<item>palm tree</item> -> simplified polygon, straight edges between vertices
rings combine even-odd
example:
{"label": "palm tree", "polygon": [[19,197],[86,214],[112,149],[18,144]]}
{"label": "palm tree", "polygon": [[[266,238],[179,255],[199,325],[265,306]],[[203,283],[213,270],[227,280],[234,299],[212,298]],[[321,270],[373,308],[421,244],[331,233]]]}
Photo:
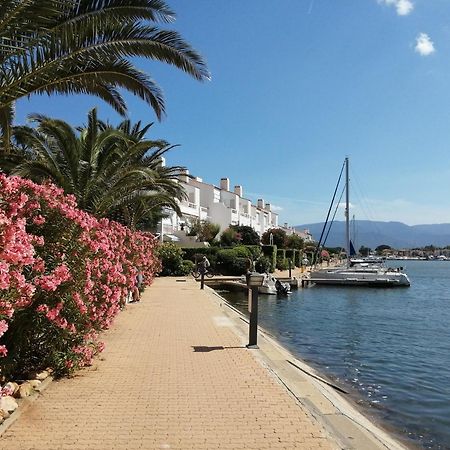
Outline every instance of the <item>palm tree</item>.
{"label": "palm tree", "polygon": [[141,129],[140,124],[133,126],[124,122],[117,129],[98,120],[96,108],[88,113],[88,124],[75,130],[66,122],[38,115],[29,117],[36,124],[35,128],[24,126],[14,128],[14,141],[21,150],[20,161],[11,169],[11,174],[23,176],[38,182],[49,180],[63,188],[66,193],[75,195],[80,208],[100,217],[109,217],[133,227],[157,220],[164,208],[170,208],[180,213],[177,201],[185,198],[184,190],[177,180],[185,168],[178,166],[167,167],[163,163],[163,155],[174,147],[162,140],[152,140],[144,139],[143,130],[147,131],[151,124]]}
{"label": "palm tree", "polygon": [[138,96],[152,106],[159,120],[165,111],[163,96],[159,87],[148,75],[139,70],[128,60],[132,57],[142,57],[161,61],[175,66],[199,80],[209,79],[209,74],[202,58],[177,32],[160,29],[154,22],[170,23],[174,20],[175,15],[163,0],[0,0],[0,122],[5,148],[9,149],[10,129],[14,115],[14,104],[18,99],[35,94],[91,94],[104,100],[123,116],[127,110],[125,102],[117,88],[122,88]]}

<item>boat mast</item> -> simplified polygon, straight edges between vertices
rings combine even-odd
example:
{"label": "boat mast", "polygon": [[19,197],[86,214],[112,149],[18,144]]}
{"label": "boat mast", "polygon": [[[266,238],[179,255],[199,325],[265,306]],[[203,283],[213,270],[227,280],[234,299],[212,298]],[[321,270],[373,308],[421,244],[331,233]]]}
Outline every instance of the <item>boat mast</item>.
{"label": "boat mast", "polygon": [[345,209],[346,227],[346,242],[347,262],[347,267],[351,266],[350,265],[350,232],[349,209],[349,158],[347,157],[345,158],[346,174],[346,205]]}

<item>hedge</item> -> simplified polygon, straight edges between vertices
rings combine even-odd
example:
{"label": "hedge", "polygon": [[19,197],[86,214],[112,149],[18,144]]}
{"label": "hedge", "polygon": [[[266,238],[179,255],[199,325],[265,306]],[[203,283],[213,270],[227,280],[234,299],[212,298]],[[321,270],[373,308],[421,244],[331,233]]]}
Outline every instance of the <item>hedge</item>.
{"label": "hedge", "polygon": [[272,272],[275,268],[277,263],[277,246],[275,245],[264,245],[260,248],[262,248],[263,255],[269,258],[271,262],[271,270]]}

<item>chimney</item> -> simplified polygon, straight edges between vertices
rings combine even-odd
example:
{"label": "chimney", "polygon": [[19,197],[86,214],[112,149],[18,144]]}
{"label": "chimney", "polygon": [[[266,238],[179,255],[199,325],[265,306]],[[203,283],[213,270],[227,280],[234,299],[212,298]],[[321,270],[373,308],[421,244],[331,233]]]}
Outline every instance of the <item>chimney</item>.
{"label": "chimney", "polygon": [[230,182],[229,178],[221,178],[220,183],[220,189],[228,191],[230,190]]}
{"label": "chimney", "polygon": [[271,211],[271,204],[269,203],[265,203],[265,208],[267,211]]}
{"label": "chimney", "polygon": [[241,197],[243,197],[243,190],[242,186],[238,185],[237,185],[235,186],[234,187],[234,193],[240,196]]}
{"label": "chimney", "polygon": [[189,171],[188,169],[184,169],[183,168],[182,173],[179,177],[180,181],[187,183],[189,183]]}
{"label": "chimney", "polygon": [[258,199],[257,204],[258,208],[264,209],[264,204],[265,204],[263,199]]}

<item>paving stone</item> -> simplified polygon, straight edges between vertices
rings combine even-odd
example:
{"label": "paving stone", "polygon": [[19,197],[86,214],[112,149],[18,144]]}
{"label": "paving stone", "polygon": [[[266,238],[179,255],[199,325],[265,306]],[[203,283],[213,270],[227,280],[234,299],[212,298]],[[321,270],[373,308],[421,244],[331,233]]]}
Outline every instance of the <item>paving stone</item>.
{"label": "paving stone", "polygon": [[90,450],[112,448],[121,450],[130,449],[248,449],[294,448],[333,449],[337,446],[326,438],[321,428],[254,357],[251,351],[246,349],[231,327],[217,320],[223,314],[218,305],[193,282],[183,283],[183,290],[174,279],[160,278],[144,292],[139,303],[127,305],[114,324],[104,335],[106,350],[96,362],[96,370],[82,370],[76,377],[53,382],[45,391],[0,438],[0,449],[17,450],[27,449]]}

